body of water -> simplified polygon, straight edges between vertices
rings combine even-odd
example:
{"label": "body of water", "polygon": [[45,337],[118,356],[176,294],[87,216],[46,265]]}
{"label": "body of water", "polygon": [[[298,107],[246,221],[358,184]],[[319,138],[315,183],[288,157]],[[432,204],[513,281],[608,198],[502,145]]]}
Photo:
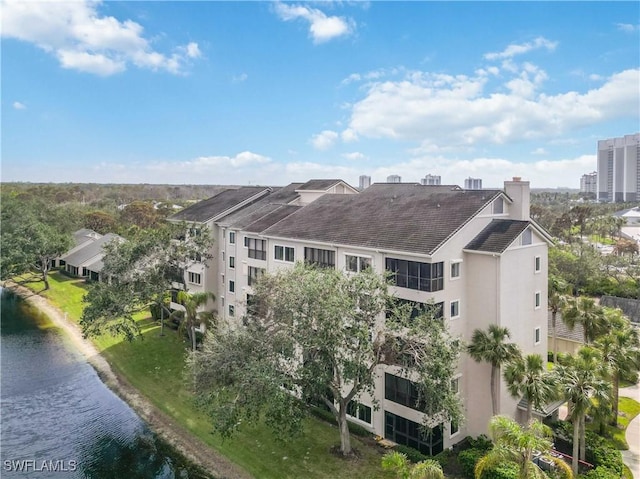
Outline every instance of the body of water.
{"label": "body of water", "polygon": [[4,478],[94,478],[98,479],[159,478],[199,478],[206,477],[153,434],[131,408],[104,385],[86,359],[74,349],[69,339],[43,316],[9,291],[1,290],[1,308],[1,385],[0,476]]}

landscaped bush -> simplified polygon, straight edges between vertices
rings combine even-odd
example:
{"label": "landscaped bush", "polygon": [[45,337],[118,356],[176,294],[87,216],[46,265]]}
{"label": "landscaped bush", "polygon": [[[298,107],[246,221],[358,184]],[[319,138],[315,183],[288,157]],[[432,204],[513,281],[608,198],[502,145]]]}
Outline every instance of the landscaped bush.
{"label": "landscaped bush", "polygon": [[411,447],[399,444],[394,447],[395,451],[405,454],[410,461],[416,463],[430,459],[434,459],[431,457],[423,454],[419,451]]}
{"label": "landscaped bush", "polygon": [[473,438],[469,437],[468,441],[471,448],[487,451],[491,450],[493,448],[493,444],[487,436],[483,434],[477,437],[478,438]]}
{"label": "landscaped bush", "polygon": [[519,479],[519,472],[518,467],[514,464],[503,464],[494,468],[486,469],[480,479]]}
{"label": "landscaped bush", "polygon": [[469,479],[474,479],[474,473],[475,467],[477,463],[487,452],[486,450],[471,448],[460,452],[458,456],[458,461],[465,477]]}
{"label": "landscaped bush", "polygon": [[587,441],[586,458],[587,462],[591,463],[599,469],[606,468],[619,477],[621,476],[624,467],[621,452],[606,446],[594,447],[590,447]]}
{"label": "landscaped bush", "polygon": [[601,466],[592,470],[587,473],[580,476],[581,479],[620,479],[620,475],[613,472],[609,469]]}

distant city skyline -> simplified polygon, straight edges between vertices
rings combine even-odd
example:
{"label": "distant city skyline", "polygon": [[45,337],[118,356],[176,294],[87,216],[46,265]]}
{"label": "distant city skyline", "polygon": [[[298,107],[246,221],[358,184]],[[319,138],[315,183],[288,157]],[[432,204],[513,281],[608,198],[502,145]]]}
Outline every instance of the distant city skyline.
{"label": "distant city skyline", "polygon": [[579,187],[582,175],[597,168],[597,141],[637,134],[640,114],[640,5],[636,2],[131,2],[88,1],[60,2],[2,1],[2,150],[1,181],[194,184],[281,185],[310,178],[340,178],[355,186],[364,173],[375,184],[396,173],[405,182],[420,182],[427,171],[440,176],[445,184],[463,185],[465,177],[481,177],[485,188],[498,187],[514,175],[530,182],[532,188]]}

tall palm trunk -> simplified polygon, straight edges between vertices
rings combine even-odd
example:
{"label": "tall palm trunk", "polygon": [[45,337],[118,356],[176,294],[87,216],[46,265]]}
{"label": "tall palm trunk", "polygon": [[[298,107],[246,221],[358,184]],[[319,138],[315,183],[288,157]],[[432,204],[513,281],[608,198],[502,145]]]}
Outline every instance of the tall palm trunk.
{"label": "tall palm trunk", "polygon": [[553,358],[554,366],[557,362],[557,335],[556,320],[557,312],[553,310],[552,315],[552,344]]}
{"label": "tall palm trunk", "polygon": [[612,408],[612,412],[611,425],[617,427],[618,423],[619,405],[619,388],[620,374],[616,371],[613,375],[612,401],[613,403]]}
{"label": "tall palm trunk", "polygon": [[574,477],[578,477],[579,451],[580,429],[580,418],[574,418],[573,423],[573,440],[572,457],[572,471]]}
{"label": "tall palm trunk", "polygon": [[579,422],[580,430],[579,435],[580,433],[580,440],[579,445],[580,443],[579,458],[580,460],[585,461],[586,459],[586,432],[585,430],[586,414],[581,414]]}
{"label": "tall palm trunk", "polygon": [[492,366],[491,371],[491,389],[492,411],[492,415],[495,416],[498,414],[498,392],[496,391],[497,387],[497,383],[496,379],[498,375],[498,366]]}

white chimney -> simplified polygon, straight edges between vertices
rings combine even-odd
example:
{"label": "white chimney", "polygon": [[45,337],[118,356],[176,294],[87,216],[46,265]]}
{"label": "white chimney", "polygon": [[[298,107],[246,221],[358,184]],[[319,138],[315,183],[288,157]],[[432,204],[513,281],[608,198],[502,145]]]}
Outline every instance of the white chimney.
{"label": "white chimney", "polygon": [[530,185],[528,181],[522,181],[520,177],[513,177],[512,181],[504,181],[504,188],[505,192],[513,201],[509,208],[511,218],[518,220],[530,220]]}

